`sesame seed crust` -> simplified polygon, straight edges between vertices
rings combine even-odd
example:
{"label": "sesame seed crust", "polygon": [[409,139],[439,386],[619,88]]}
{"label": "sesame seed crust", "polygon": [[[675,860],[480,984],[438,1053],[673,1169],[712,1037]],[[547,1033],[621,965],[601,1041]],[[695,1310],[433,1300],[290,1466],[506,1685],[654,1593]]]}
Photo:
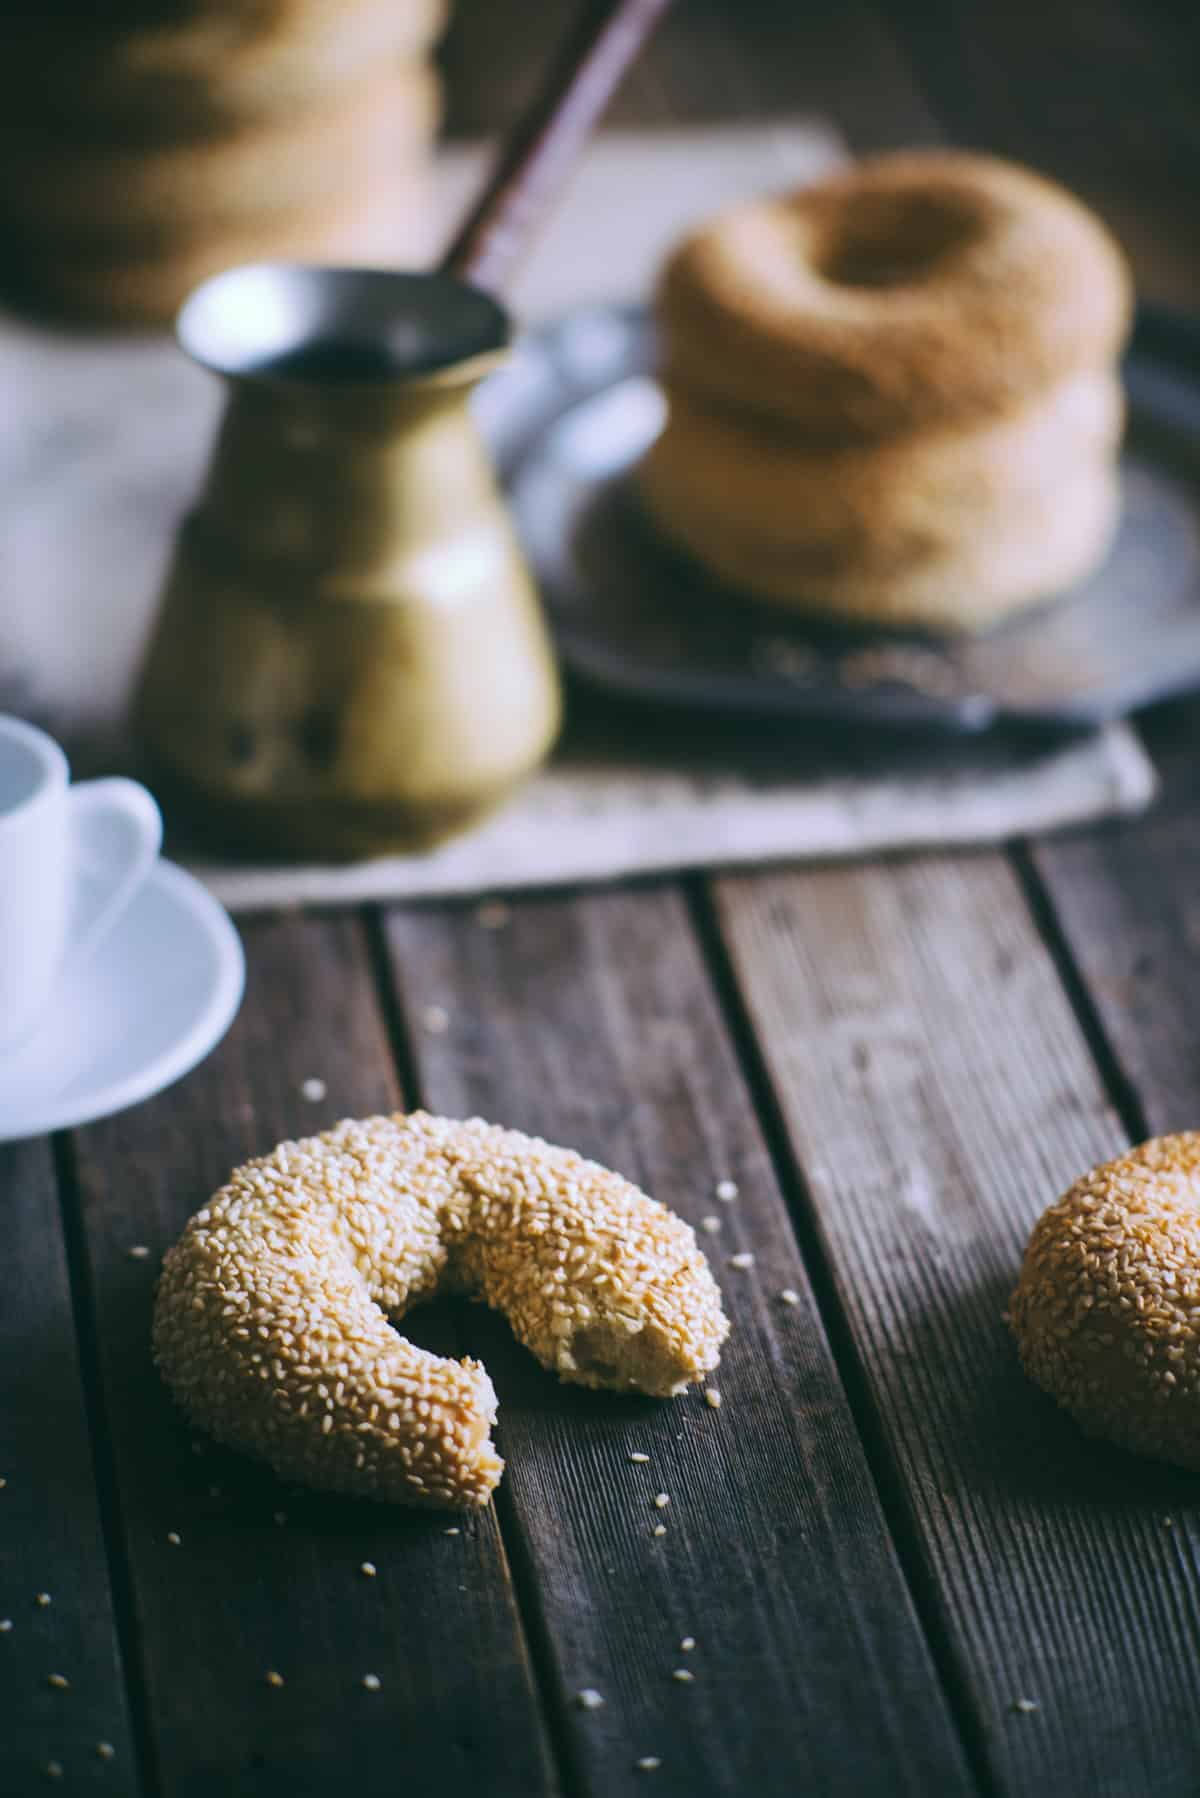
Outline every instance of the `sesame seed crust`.
{"label": "sesame seed crust", "polygon": [[478,1361],[445,1359],[414,1346],[391,1327],[409,1308],[439,1290],[465,1293],[504,1313],[518,1339],[547,1367],[569,1382],[669,1397],[715,1368],[728,1327],[716,1285],[690,1227],[626,1180],[571,1151],[474,1119],[459,1122],[416,1113],[344,1121],[318,1137],[287,1143],[241,1168],[190,1223],[163,1263],[154,1318],[154,1358],[190,1419],[224,1442],[267,1462],[284,1478],[331,1490],[428,1507],[470,1508],[487,1504],[504,1468],[489,1438],[497,1407],[491,1380]]}
{"label": "sesame seed crust", "polygon": [[1086,1433],[1155,1458],[1200,1471],[1200,1132],[1156,1138],[1083,1176],[1039,1221],[1032,1233],[1009,1315],[1025,1371],[1071,1413]]}

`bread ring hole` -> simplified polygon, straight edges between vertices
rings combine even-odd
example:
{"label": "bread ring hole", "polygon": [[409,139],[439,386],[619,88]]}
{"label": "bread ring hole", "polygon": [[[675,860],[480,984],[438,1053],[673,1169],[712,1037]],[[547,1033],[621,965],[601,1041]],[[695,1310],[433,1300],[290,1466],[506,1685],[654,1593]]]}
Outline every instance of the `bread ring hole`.
{"label": "bread ring hole", "polygon": [[825,238],[815,258],[818,271],[829,282],[845,287],[878,288],[913,284],[929,278],[948,254],[958,251],[980,234],[982,226],[976,204],[950,192],[867,192],[844,198],[827,219]]}

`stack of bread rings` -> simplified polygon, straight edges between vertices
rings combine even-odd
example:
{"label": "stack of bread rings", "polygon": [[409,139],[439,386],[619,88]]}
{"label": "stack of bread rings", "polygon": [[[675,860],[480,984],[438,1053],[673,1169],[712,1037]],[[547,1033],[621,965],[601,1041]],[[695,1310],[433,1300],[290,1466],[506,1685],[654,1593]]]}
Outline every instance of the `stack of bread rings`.
{"label": "stack of bread rings", "polygon": [[1124,417],[1116,364],[1131,318],[1131,287],[1124,258],[1103,225],[1072,195],[1036,175],[987,156],[956,152],[903,152],[870,159],[822,185],[735,208],[683,243],[665,268],[657,301],[669,419],[639,470],[641,494],[660,530],[730,587],[778,604],[861,622],[938,630],[978,629],[1081,580],[1104,557],[1119,512],[1115,459]]}
{"label": "stack of bread rings", "polygon": [[295,258],[385,265],[422,254],[424,233],[423,177],[439,116],[439,91],[427,57],[443,23],[444,0],[130,0],[96,10],[67,0],[0,28],[0,280],[9,295],[56,313],[141,323],[168,319],[197,281],[237,261]]}

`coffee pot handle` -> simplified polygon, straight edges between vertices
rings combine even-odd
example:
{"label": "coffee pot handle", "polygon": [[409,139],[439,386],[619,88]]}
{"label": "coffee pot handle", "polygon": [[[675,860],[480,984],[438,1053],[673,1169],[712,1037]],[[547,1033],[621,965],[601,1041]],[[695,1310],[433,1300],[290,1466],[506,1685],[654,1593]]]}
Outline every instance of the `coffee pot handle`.
{"label": "coffee pot handle", "polygon": [[440,259],[439,268],[499,298],[513,266],[556,201],[594,127],[671,0],[590,0],[504,149],[481,194]]}

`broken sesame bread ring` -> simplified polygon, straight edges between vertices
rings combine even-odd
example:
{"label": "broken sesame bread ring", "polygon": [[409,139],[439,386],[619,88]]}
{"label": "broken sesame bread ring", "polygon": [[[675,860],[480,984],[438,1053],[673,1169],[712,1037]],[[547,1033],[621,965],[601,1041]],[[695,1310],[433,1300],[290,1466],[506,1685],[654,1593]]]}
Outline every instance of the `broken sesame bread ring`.
{"label": "broken sesame bread ring", "polygon": [[1086,1433],[1149,1456],[1200,1471],[1200,1132],[1158,1137],[1083,1176],[1039,1221],[1032,1234],[1009,1310],[1024,1370],[1070,1412]]}
{"label": "broken sesame bread ring", "polygon": [[1075,372],[1105,365],[1121,347],[1131,316],[1131,285],[1124,256],[1102,223],[1066,190],[1026,170],[982,154],[931,151],[878,155],[816,186],[734,207],[685,241],[666,264],[657,299],[665,368],[669,381],[741,411],[785,421],[813,441],[865,440],[982,420],[1015,409]]}
{"label": "broken sesame bread ring", "polygon": [[418,1113],[346,1121],[319,1137],[281,1144],[268,1156],[246,1164],[191,1222],[164,1260],[154,1318],[154,1357],[190,1419],[219,1439],[305,1484],[392,1502],[462,1508],[486,1504],[504,1468],[488,1434],[497,1412],[492,1382],[479,1362],[447,1360],[408,1343],[389,1323],[438,1291],[466,1292],[504,1313],[517,1337],[543,1365],[573,1383],[669,1397],[714,1368],[728,1328],[715,1282],[690,1226],[623,1178],[573,1152],[475,1119],[463,1122]]}

